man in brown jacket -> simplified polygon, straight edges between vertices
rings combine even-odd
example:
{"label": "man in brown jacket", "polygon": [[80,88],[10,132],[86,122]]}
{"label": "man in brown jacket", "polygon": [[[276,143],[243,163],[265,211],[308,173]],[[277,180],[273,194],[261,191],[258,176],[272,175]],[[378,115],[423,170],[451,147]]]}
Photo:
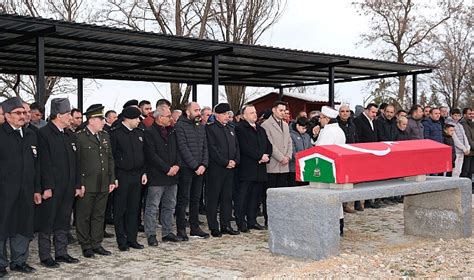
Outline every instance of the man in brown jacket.
{"label": "man in brown jacket", "polygon": [[285,113],[287,107],[285,102],[280,101],[276,101],[272,108],[272,115],[265,121],[261,125],[265,130],[269,140],[272,145],[272,152],[270,161],[267,165],[268,181],[267,186],[264,190],[264,210],[265,224],[267,225],[268,221],[266,205],[266,192],[267,188],[285,187],[288,186],[289,166],[289,162],[292,156],[292,149],[293,147],[288,124],[284,121]]}

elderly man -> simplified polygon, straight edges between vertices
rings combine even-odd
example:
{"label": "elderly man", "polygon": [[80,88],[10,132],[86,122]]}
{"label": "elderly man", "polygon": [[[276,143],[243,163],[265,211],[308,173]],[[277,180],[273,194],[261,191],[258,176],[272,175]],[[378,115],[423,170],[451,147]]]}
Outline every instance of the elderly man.
{"label": "elderly man", "polygon": [[178,120],[181,116],[182,115],[182,111],[178,109],[176,109],[172,111],[172,125],[176,124]]}
{"label": "elderly man", "polygon": [[177,196],[176,220],[177,228],[177,236],[185,241],[189,239],[186,233],[186,221],[185,216],[187,208],[189,204],[189,215],[190,235],[202,238],[208,238],[209,234],[203,231],[199,226],[199,201],[201,194],[204,174],[208,166],[209,160],[209,155],[205,127],[201,124],[200,115],[201,108],[197,102],[191,102],[186,107],[186,114],[181,116],[175,127],[177,136],[178,148],[182,163]]}
{"label": "elderly man", "polygon": [[[220,237],[224,234],[234,235],[238,235],[239,231],[234,230],[231,226],[230,222],[232,215],[232,193],[234,177],[234,171],[240,160],[240,155],[238,141],[236,137],[234,128],[228,125],[230,107],[228,103],[221,103],[215,106],[214,111],[216,118],[215,122],[206,126],[206,130],[209,154],[209,167],[207,175],[210,179],[207,186],[206,193],[207,218],[209,228],[213,237]],[[219,207],[220,229],[217,219],[218,206]]]}
{"label": "elderly man", "polygon": [[236,130],[239,143],[241,163],[239,167],[239,177],[240,181],[239,186],[236,210],[236,221],[239,231],[243,232],[247,232],[251,229],[261,230],[265,229],[263,225],[258,224],[256,218],[261,195],[268,177],[266,166],[270,160],[272,151],[272,147],[265,130],[257,122],[258,118],[256,110],[253,105],[245,105],[242,109],[243,120],[237,125]]}
{"label": "elderly man", "polygon": [[81,190],[79,198],[76,202],[76,227],[77,235],[84,257],[91,258],[96,254],[103,255],[109,255],[112,253],[104,249],[102,245],[104,230],[104,216],[108,198],[108,194],[112,192],[116,187],[113,155],[108,133],[102,131],[104,125],[103,106],[100,104],[94,104],[89,107],[85,113],[87,120],[87,126],[76,134],[77,138],[76,142],[78,162],[78,169],[80,173],[81,183]]}
{"label": "elderly man", "polygon": [[153,114],[155,118],[155,123],[150,127],[145,130],[145,151],[147,174],[149,181],[147,200],[144,217],[145,223],[145,231],[149,246],[157,246],[158,242],[156,238],[157,218],[161,206],[161,233],[163,242],[176,242],[183,241],[174,234],[172,224],[176,203],[178,176],[180,169],[180,165],[178,162],[178,145],[175,130],[171,125],[171,113],[169,107],[165,105],[159,105]]}
{"label": "elderly man", "polygon": [[[68,239],[67,235],[70,229],[71,215],[75,196],[79,195],[80,191],[80,180],[76,165],[76,147],[74,135],[66,129],[70,124],[72,118],[70,113],[71,109],[69,100],[65,98],[56,98],[51,101],[51,110],[50,121],[46,126],[41,128],[38,133],[38,140],[41,170],[41,184],[42,192],[36,195],[42,195],[43,203],[37,207],[37,218],[36,222],[38,231],[38,249],[40,260],[42,265],[49,268],[55,268],[59,267],[59,262],[70,263],[78,263],[79,260],[70,256],[67,251]],[[55,261],[51,256],[51,235],[54,234]]]}
{"label": "elderly man", "polygon": [[142,185],[147,184],[147,177],[145,173],[144,143],[144,135],[143,130],[139,129],[141,111],[138,108],[131,106],[123,109],[121,114],[123,121],[113,129],[110,134],[111,144],[115,161],[115,173],[120,187],[114,191],[113,200],[113,219],[118,247],[122,251],[127,251],[130,247],[136,249],[142,249],[145,247],[137,242],[139,209],[140,203]]}
{"label": "elderly man", "polygon": [[[0,137],[1,141],[0,152],[0,196],[0,278],[7,275],[6,266],[11,266],[9,270],[30,273],[36,270],[27,264],[29,244],[34,235],[33,221],[34,217],[34,204],[40,204],[42,200],[41,195],[33,194],[40,191],[39,178],[40,178],[37,146],[37,135],[31,130],[24,127],[26,112],[20,99],[13,97],[3,102],[2,106],[7,121],[0,126]],[[10,242],[10,264],[8,261],[6,244],[8,238]]]}
{"label": "elderly man", "polygon": [[[293,146],[289,130],[288,124],[284,121],[286,109],[286,103],[281,101],[277,101],[273,104],[272,111],[272,115],[267,120],[262,123],[262,126],[266,132],[269,140],[273,148],[270,161],[267,165],[268,180],[267,184],[268,188],[283,187],[289,186],[288,185],[289,162],[292,156],[292,150]],[[264,208],[265,226],[268,222],[266,203],[266,190],[264,190]]]}

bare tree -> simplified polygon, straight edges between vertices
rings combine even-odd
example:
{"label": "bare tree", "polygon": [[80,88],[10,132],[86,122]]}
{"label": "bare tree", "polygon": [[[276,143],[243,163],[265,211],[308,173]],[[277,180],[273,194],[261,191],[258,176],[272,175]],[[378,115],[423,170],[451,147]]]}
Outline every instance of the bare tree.
{"label": "bare tree", "polygon": [[[95,16],[93,9],[83,2],[83,0],[48,0],[44,1],[36,0],[8,0],[0,5],[0,12],[14,14],[36,17],[53,17],[59,20],[70,21],[85,20],[83,21],[92,22]],[[17,96],[27,101],[33,101],[36,94],[36,80],[34,76],[25,76],[0,74],[0,97],[9,98],[13,96]],[[75,92],[76,87],[72,83],[72,79],[48,76],[45,79],[45,96],[41,99],[45,103],[49,97],[57,93],[70,93]]]}
{"label": "bare tree", "polygon": [[[107,11],[105,22],[114,24],[123,27],[127,27],[134,30],[151,31],[155,31],[164,34],[170,34],[188,37],[204,38],[206,34],[206,29],[210,13],[211,0],[187,0],[189,1],[176,0],[108,0]],[[170,86],[172,107],[183,109],[188,101],[191,93],[191,85],[184,85],[176,83],[171,83]]]}
{"label": "bare tree", "polygon": [[471,85],[473,57],[472,53],[474,44],[473,37],[473,30],[472,7],[465,7],[462,11],[456,14],[449,20],[443,23],[443,31],[435,34],[431,40],[434,47],[435,51],[431,53],[431,57],[437,67],[432,76],[431,83],[432,90],[442,96],[445,103],[451,108],[457,108],[462,104],[467,104],[471,98],[472,91],[469,93],[469,83]]}
{"label": "bare tree", "polygon": [[[424,45],[434,33],[438,27],[449,19],[453,13],[458,10],[460,4],[455,1],[445,0],[438,1],[425,4],[416,3],[411,0],[400,0],[382,1],[365,0],[353,3],[361,15],[369,16],[370,20],[369,28],[367,33],[361,34],[361,42],[368,46],[376,44],[376,56],[401,63],[416,62],[421,62],[430,49]],[[398,91],[393,94],[402,106],[407,106],[406,77],[399,77]]]}
{"label": "bare tree", "polygon": [[[277,22],[284,11],[287,2],[280,0],[219,0],[213,2],[211,9],[213,14],[209,30],[209,37],[228,42],[249,44],[251,45],[256,44],[260,37],[265,32]],[[225,86],[227,99],[233,111],[238,110],[246,101],[246,86]]]}

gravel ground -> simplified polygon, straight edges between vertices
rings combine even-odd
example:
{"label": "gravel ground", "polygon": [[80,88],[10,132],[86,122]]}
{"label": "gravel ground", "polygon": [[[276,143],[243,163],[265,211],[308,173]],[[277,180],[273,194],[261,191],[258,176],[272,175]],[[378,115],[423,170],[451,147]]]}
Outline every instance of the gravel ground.
{"label": "gravel ground", "polygon": [[[377,209],[370,209],[354,214],[346,214],[346,229],[340,256],[320,261],[305,260],[270,254],[268,247],[268,232],[254,230],[250,233],[203,240],[191,238],[189,242],[175,243],[160,243],[158,247],[153,248],[146,246],[144,250],[119,251],[113,238],[104,240],[104,247],[112,251],[114,255],[106,257],[98,256],[94,259],[86,259],[82,257],[79,246],[75,244],[70,247],[70,255],[80,258],[81,263],[73,265],[62,264],[59,269],[48,269],[40,266],[37,254],[37,244],[36,239],[32,242],[29,263],[37,269],[36,274],[28,275],[16,273],[9,273],[9,277],[13,279],[26,277],[43,279],[52,278],[90,279],[117,278],[265,278],[403,278],[411,277],[436,278],[474,278],[474,238],[454,240],[437,240],[403,235],[403,204]],[[140,233],[139,242],[146,244],[145,234]],[[113,233],[113,228],[109,226],[108,231]]]}

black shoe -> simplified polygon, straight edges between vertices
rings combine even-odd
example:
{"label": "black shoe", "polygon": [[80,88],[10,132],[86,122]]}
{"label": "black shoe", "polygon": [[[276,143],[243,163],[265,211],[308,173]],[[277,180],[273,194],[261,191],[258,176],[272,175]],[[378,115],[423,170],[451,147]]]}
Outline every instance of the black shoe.
{"label": "black shoe", "polygon": [[250,232],[250,231],[247,226],[248,225],[240,225],[239,227],[238,225],[238,230],[241,232],[246,233]]}
{"label": "black shoe", "polygon": [[0,278],[1,278],[5,277],[8,273],[5,267],[0,267]]}
{"label": "black shoe", "polygon": [[162,236],[162,241],[165,242],[179,242],[183,240],[175,235],[176,234],[171,233],[167,235],[163,237]]}
{"label": "black shoe", "polygon": [[144,225],[140,224],[138,228],[138,231],[141,232],[145,232]]}
{"label": "black shoe", "polygon": [[195,227],[197,228],[191,229],[190,236],[192,236],[206,239],[210,237],[210,235],[202,230],[200,227]]}
{"label": "black shoe", "polygon": [[91,249],[85,249],[81,252],[83,252],[83,256],[86,258],[91,258],[95,257],[94,251]]}
{"label": "black shoe", "polygon": [[181,239],[181,241],[187,241],[189,240],[188,235],[187,235],[185,230],[178,230],[177,235],[177,237]]}
{"label": "black shoe", "polygon": [[58,262],[57,262],[51,258],[41,261],[41,265],[48,268],[58,268],[60,266]]}
{"label": "black shoe", "polygon": [[129,243],[129,245],[131,248],[138,249],[144,249],[144,246],[143,245],[138,243],[139,242],[131,242],[133,243]]}
{"label": "black shoe", "polygon": [[68,240],[68,245],[73,244],[77,242],[77,238],[76,240],[73,235],[71,234],[73,233],[68,232],[67,236]]}
{"label": "black shoe", "polygon": [[147,241],[149,246],[158,246],[158,242],[155,235],[150,235],[149,237],[148,235]]}
{"label": "black shoe", "polygon": [[109,233],[104,230],[104,236],[102,237],[107,238],[113,238],[114,236],[114,234],[110,233]]}
{"label": "black shoe", "polygon": [[36,271],[36,269],[30,266],[26,263],[24,263],[20,265],[10,265],[10,269],[11,271],[15,271],[25,273],[31,273],[35,271]]}
{"label": "black shoe", "polygon": [[222,233],[218,230],[211,230],[211,235],[214,237],[222,237]]}
{"label": "black shoe", "polygon": [[118,245],[119,250],[122,251],[129,251],[129,247],[130,248],[128,244],[121,244],[123,245]]}
{"label": "black shoe", "polygon": [[71,257],[71,256],[67,254],[63,256],[59,256],[55,258],[56,262],[61,263],[61,262],[71,264],[78,263],[80,262],[79,259]]}
{"label": "black shoe", "polygon": [[266,229],[265,226],[263,226],[257,223],[254,224],[249,226],[249,229],[261,230],[265,230]]}
{"label": "black shoe", "polygon": [[100,255],[107,256],[112,254],[111,252],[105,249],[101,246],[100,247],[93,249],[93,252]]}
{"label": "black shoe", "polygon": [[229,226],[227,227],[226,227],[222,229],[221,228],[221,233],[224,234],[234,235],[238,235],[241,233],[238,231],[233,229],[233,228]]}

